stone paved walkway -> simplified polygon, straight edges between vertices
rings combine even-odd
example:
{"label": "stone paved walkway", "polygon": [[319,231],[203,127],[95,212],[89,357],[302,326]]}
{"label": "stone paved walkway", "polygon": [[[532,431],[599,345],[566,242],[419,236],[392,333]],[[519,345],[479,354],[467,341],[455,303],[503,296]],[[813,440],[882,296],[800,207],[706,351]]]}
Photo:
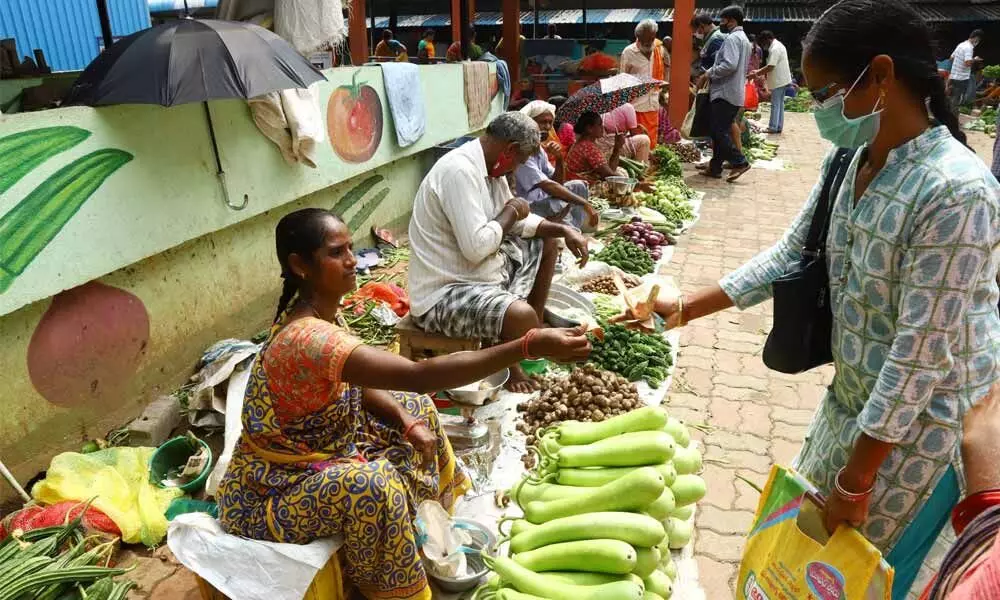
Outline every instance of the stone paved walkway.
{"label": "stone paved walkway", "polygon": [[[735,476],[740,475],[763,486],[772,463],[789,465],[799,448],[812,415],[833,375],[829,367],[793,377],[767,370],[759,354],[771,325],[771,303],[767,303],[744,312],[733,309],[692,323],[682,330],[677,375],[667,403],[673,414],[692,423],[706,423],[713,428],[709,434],[693,433],[705,446],[706,458],[720,461],[707,463],[704,475],[710,492],[698,507],[696,553],[701,582],[711,600],[731,600],[746,534],[752,522],[759,494]],[[674,276],[685,293],[718,281],[724,275],[779,239],[801,208],[819,174],[819,166],[829,146],[819,138],[811,114],[786,114],[785,133],[781,136],[778,156],[791,165],[786,171],[752,170],[734,184],[705,179],[697,174],[688,178],[689,185],[708,192],[699,221],[688,235],[683,236],[666,273]],[[981,134],[972,134],[972,144],[980,156],[989,161],[993,141]]]}

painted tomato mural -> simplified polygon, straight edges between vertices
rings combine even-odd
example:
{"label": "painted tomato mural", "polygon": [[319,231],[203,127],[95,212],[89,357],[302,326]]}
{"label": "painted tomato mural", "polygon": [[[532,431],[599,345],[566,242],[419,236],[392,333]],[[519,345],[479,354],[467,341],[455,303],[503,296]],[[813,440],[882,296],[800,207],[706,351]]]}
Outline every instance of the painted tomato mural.
{"label": "painted tomato mural", "polygon": [[374,88],[362,82],[358,82],[359,71],[355,71],[351,84],[338,87],[331,95],[328,103],[327,120],[329,139],[337,155],[347,162],[360,163],[369,160],[377,150],[380,144],[383,130],[383,108],[378,94]]}
{"label": "painted tomato mural", "polygon": [[87,404],[113,408],[127,400],[126,395],[149,341],[150,323],[147,311],[141,300],[129,292],[97,282],[92,282],[56,295],[37,326],[29,343],[27,354],[27,366],[32,385],[45,399],[56,406],[71,407]]}

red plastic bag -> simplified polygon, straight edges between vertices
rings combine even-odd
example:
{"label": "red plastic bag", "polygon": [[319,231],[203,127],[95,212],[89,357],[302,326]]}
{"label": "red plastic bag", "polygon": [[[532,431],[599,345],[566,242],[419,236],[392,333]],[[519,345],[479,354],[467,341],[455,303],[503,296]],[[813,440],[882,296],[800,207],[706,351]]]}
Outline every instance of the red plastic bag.
{"label": "red plastic bag", "polygon": [[[16,530],[29,531],[45,527],[62,525],[76,518],[82,510],[84,505],[80,502],[68,501],[49,506],[31,505],[9,514],[0,521],[0,541]],[[105,513],[92,506],[87,509],[82,520],[82,525],[87,532],[94,532],[105,533],[115,537],[121,537],[121,532],[119,528]]]}
{"label": "red plastic bag", "polygon": [[747,81],[745,88],[745,96],[744,107],[746,110],[753,111],[757,109],[759,105],[759,99],[754,81]]}
{"label": "red plastic bag", "polygon": [[363,310],[364,300],[370,300],[386,302],[398,317],[402,317],[409,313],[409,301],[407,293],[396,285],[377,282],[369,282],[360,288],[345,300],[345,306],[359,305],[361,313]]}

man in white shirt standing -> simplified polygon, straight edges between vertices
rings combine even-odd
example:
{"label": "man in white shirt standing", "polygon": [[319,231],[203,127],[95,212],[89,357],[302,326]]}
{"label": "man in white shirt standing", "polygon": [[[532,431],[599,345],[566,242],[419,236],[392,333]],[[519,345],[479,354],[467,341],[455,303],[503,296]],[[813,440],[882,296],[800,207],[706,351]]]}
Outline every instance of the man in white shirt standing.
{"label": "man in white shirt standing", "polygon": [[[658,27],[657,22],[647,18],[635,27],[636,42],[628,46],[623,50],[620,61],[620,72],[665,81],[669,71],[670,59],[668,49],[657,39]],[[657,89],[633,101],[639,123],[651,140],[657,139],[659,114],[659,90]]]}
{"label": "man in white shirt standing", "polygon": [[972,78],[972,67],[977,57],[975,57],[975,48],[980,42],[983,36],[983,30],[975,29],[970,35],[968,39],[957,45],[951,56],[952,66],[948,82],[949,92],[953,109],[957,113],[960,107],[968,101],[970,82]]}
{"label": "man in white shirt standing", "polygon": [[773,32],[765,30],[758,35],[757,39],[761,47],[766,51],[768,56],[766,65],[748,75],[748,80],[753,80],[760,76],[766,76],[766,84],[771,94],[771,109],[768,132],[772,134],[779,134],[783,131],[784,113],[784,102],[787,86],[792,83],[792,79],[786,47],[776,39]]}
{"label": "man in white shirt standing", "polygon": [[[506,112],[492,121],[481,138],[468,142],[439,159],[421,183],[416,195],[409,230],[410,249],[409,287],[412,321],[423,330],[455,338],[479,338],[488,342],[517,339],[542,323],[543,313],[559,252],[558,238],[564,238],[567,247],[583,265],[587,260],[587,244],[580,232],[567,225],[547,220],[530,213],[528,202],[512,195],[506,177],[540,149],[540,130],[533,119],[519,112]],[[519,367],[513,367],[507,388],[515,392],[530,392],[534,386]]]}

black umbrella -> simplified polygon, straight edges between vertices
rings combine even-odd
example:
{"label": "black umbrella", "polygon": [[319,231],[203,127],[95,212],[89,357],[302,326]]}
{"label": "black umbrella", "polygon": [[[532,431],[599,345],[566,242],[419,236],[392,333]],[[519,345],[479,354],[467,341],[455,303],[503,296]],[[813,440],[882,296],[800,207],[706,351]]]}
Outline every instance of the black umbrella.
{"label": "black umbrella", "polygon": [[[203,101],[219,175],[224,175],[207,100],[237,98],[247,99],[285,89],[306,87],[326,78],[281,37],[259,26],[236,22],[185,18],[135,33],[118,41],[92,61],[71,88],[65,103],[95,106],[121,104],[156,104],[167,106]],[[238,209],[247,205],[233,205],[227,201],[231,208]]]}

